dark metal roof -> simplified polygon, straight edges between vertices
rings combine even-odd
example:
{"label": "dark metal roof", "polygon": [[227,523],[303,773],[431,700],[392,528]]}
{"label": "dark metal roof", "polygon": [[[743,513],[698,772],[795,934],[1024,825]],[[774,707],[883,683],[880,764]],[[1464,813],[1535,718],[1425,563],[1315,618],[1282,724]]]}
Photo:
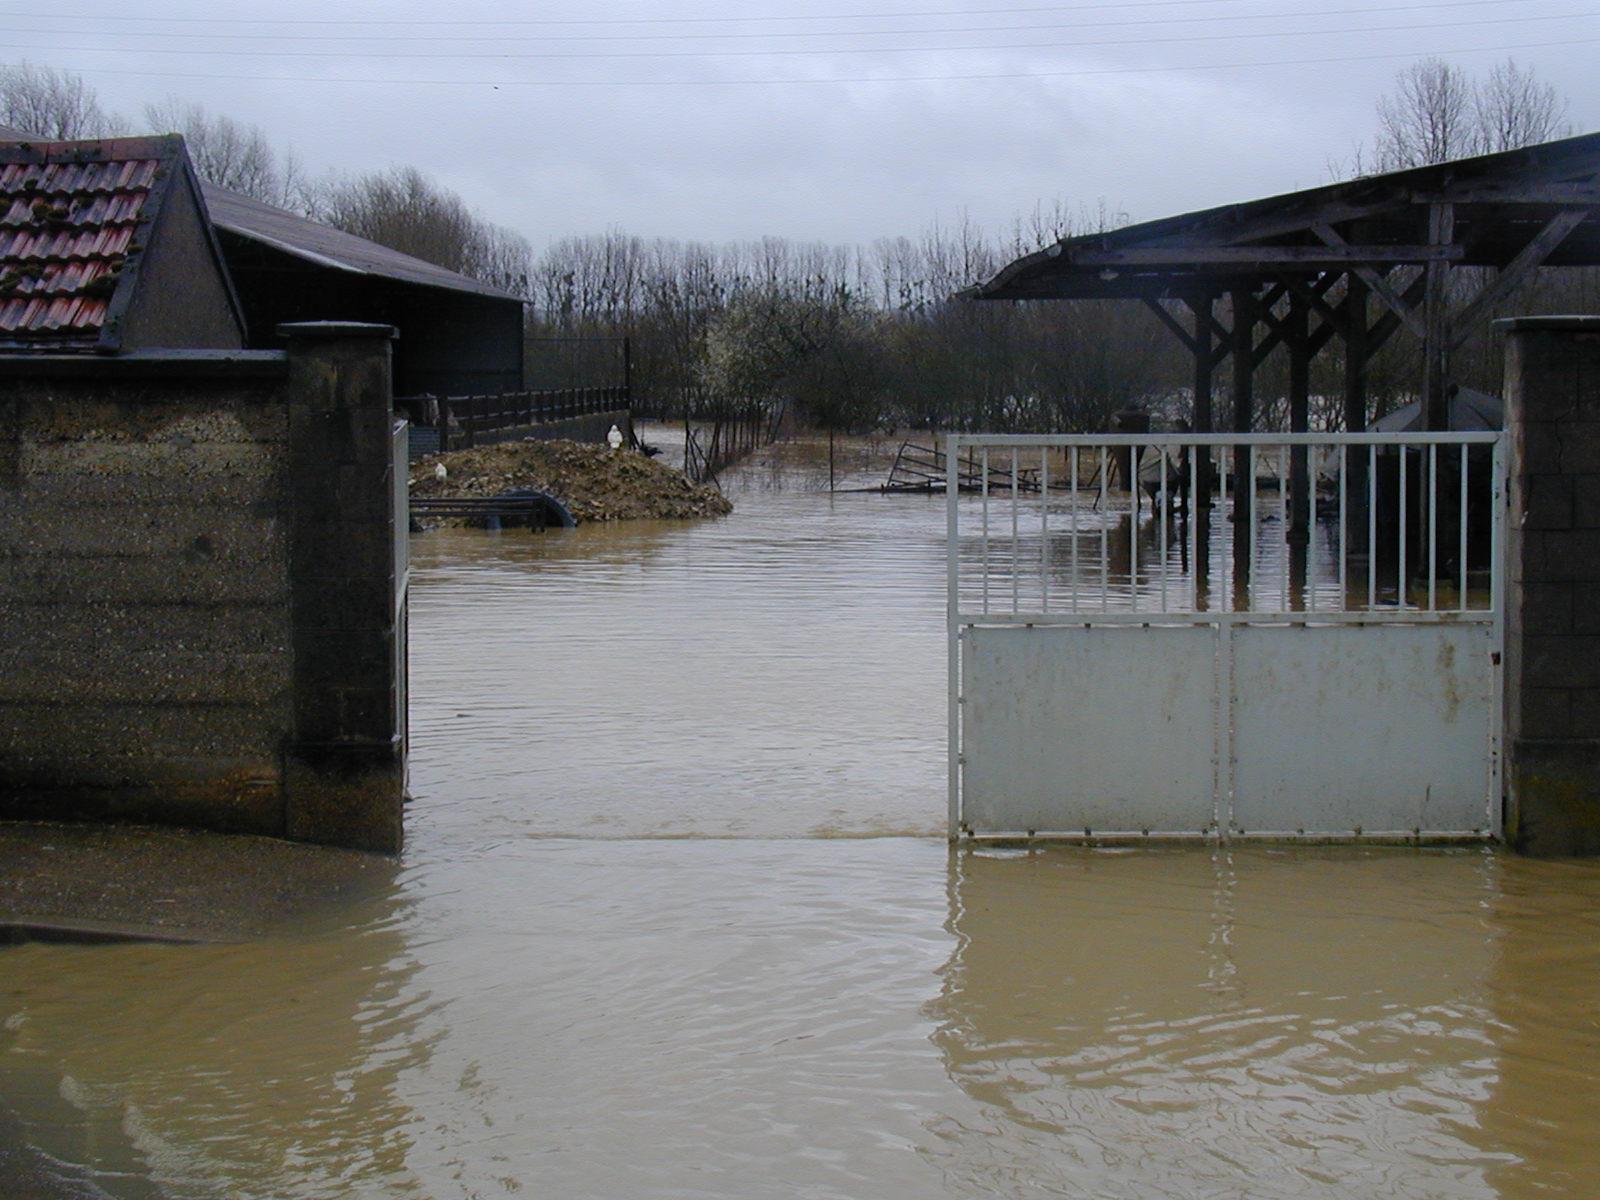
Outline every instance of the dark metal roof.
{"label": "dark metal roof", "polygon": [[351,273],[379,277],[521,303],[521,298],[480,281],[210,183],[203,183],[205,200],[214,224],[219,228],[314,264]]}
{"label": "dark metal roof", "polygon": [[[1443,257],[1455,265],[1506,266],[1559,213],[1574,210],[1600,211],[1600,134],[1589,134],[1522,149],[1367,177],[1238,204],[1227,205],[1068,239],[1012,262],[990,280],[962,294],[977,299],[1179,297],[1287,275],[1311,275],[1358,265],[1385,268]],[[1548,266],[1600,265],[1600,223],[1591,215],[1570,231],[1544,261]],[[1429,205],[1438,201],[1455,205],[1453,245],[1430,246],[1427,231]]]}
{"label": "dark metal roof", "polygon": [[[1504,429],[1504,404],[1500,397],[1472,389],[1461,387],[1449,398],[1447,429],[1455,431],[1498,431]],[[1425,426],[1424,406],[1419,400],[1395,409],[1367,425],[1370,432],[1410,432],[1423,430]]]}
{"label": "dark metal roof", "polygon": [[138,256],[142,253],[162,192],[170,185],[173,163],[183,155],[181,139],[142,138],[80,143],[37,142],[0,146],[0,345],[40,349],[78,349],[99,347],[114,304],[129,292]]}

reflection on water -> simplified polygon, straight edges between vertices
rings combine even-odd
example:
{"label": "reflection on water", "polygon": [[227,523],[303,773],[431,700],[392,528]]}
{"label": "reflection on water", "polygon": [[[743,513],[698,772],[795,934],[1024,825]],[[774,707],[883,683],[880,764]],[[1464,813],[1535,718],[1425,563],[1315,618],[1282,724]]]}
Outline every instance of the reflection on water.
{"label": "reflection on water", "polygon": [[412,648],[412,780],[420,810],[477,838],[488,821],[547,836],[823,836],[942,831],[944,762],[943,521],[938,499],[764,491],[738,494],[733,518],[698,523],[640,522],[486,541],[478,531],[441,531],[413,539]]}
{"label": "reflection on water", "polygon": [[1472,1134],[1476,1109],[1488,1100],[1499,1072],[1489,992],[1498,940],[1484,910],[1494,894],[1497,863],[1482,855],[1392,857],[1361,852],[1272,853],[1253,850],[1123,855],[1037,854],[1010,860],[963,854],[952,874],[951,927],[959,941],[934,1011],[942,1023],[936,1038],[952,1076],[997,1121],[1023,1136],[992,1138],[992,1127],[950,1131],[960,1170],[976,1190],[997,1172],[1098,1196],[1225,1195],[1248,1173],[1251,1196],[1302,1196],[1331,1186],[1366,1195],[1440,1195],[1446,1163],[1450,1196],[1492,1195],[1486,1172],[1505,1158]]}
{"label": "reflection on water", "polygon": [[1524,862],[1487,853],[1366,850],[950,851],[939,838],[867,836],[940,829],[943,798],[943,511],[937,499],[814,496],[772,488],[772,469],[726,521],[529,535],[439,534],[416,539],[414,781],[408,851],[387,882],[340,912],[240,945],[0,948],[0,1197],[751,1197],[1238,1196],[1589,1197],[1600,1174],[1600,865]]}

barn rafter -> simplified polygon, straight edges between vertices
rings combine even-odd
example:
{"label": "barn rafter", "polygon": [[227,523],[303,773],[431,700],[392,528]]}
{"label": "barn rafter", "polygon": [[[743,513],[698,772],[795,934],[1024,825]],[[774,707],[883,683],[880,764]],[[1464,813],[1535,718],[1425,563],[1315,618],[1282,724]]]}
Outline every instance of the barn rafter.
{"label": "barn rafter", "polygon": [[[1253,372],[1280,345],[1289,352],[1291,429],[1307,428],[1309,362],[1336,336],[1346,344],[1345,417],[1349,430],[1365,428],[1367,363],[1376,351],[1402,329],[1420,342],[1426,428],[1446,427],[1452,352],[1487,322],[1495,308],[1542,267],[1600,266],[1600,133],[1510,151],[1384,174],[1066,239],[1015,261],[963,296],[981,300],[1120,299],[1142,301],[1193,357],[1196,427],[1211,430],[1212,376],[1231,356],[1234,429],[1248,430],[1254,418]],[[1452,273],[1462,268],[1489,268],[1488,281],[1473,297],[1452,307]],[[1217,309],[1226,296],[1227,322]]]}

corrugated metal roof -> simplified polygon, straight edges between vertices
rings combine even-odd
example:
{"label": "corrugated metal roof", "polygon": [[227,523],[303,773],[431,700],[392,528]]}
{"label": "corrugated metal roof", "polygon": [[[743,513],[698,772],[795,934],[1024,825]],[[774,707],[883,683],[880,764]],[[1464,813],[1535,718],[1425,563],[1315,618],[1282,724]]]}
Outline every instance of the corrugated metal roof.
{"label": "corrugated metal roof", "polygon": [[[1455,239],[1464,249],[1460,265],[1504,267],[1556,213],[1567,208],[1600,208],[1600,135],[1592,133],[1523,148],[1328,184],[1292,193],[1232,204],[1068,238],[1009,263],[990,280],[961,293],[971,299],[1053,299],[1182,296],[1235,287],[1239,281],[1278,277],[1287,269],[1283,263],[1252,264],[1247,255],[1205,258],[1204,251],[1309,247],[1318,251],[1327,248],[1314,226],[1360,220],[1367,245],[1413,245],[1424,242],[1428,202],[1447,201],[1454,205]],[[1600,222],[1592,218],[1570,234],[1545,261],[1550,266],[1600,265]],[[1105,257],[1120,250],[1138,255],[1125,265]],[[1324,268],[1317,264],[1298,269],[1303,274]]]}
{"label": "corrugated metal roof", "polygon": [[260,243],[309,262],[334,269],[518,302],[521,298],[493,286],[210,183],[202,183],[204,197],[213,223],[220,229]]}
{"label": "corrugated metal roof", "polygon": [[73,143],[33,142],[0,147],[0,346],[31,349],[80,349],[98,346],[118,288],[126,286],[165,181],[161,168],[181,152],[181,142],[170,138],[135,138]]}

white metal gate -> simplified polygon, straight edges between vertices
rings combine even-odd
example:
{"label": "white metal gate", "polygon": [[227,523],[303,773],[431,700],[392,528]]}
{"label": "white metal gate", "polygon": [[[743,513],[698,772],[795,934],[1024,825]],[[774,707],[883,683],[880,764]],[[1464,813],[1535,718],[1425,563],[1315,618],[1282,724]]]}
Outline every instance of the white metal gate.
{"label": "white metal gate", "polygon": [[951,835],[976,837],[1167,838],[1222,837],[1443,840],[1492,838],[1499,832],[1504,474],[1498,433],[1415,434],[1105,435],[1091,437],[953,436],[947,441]]}

